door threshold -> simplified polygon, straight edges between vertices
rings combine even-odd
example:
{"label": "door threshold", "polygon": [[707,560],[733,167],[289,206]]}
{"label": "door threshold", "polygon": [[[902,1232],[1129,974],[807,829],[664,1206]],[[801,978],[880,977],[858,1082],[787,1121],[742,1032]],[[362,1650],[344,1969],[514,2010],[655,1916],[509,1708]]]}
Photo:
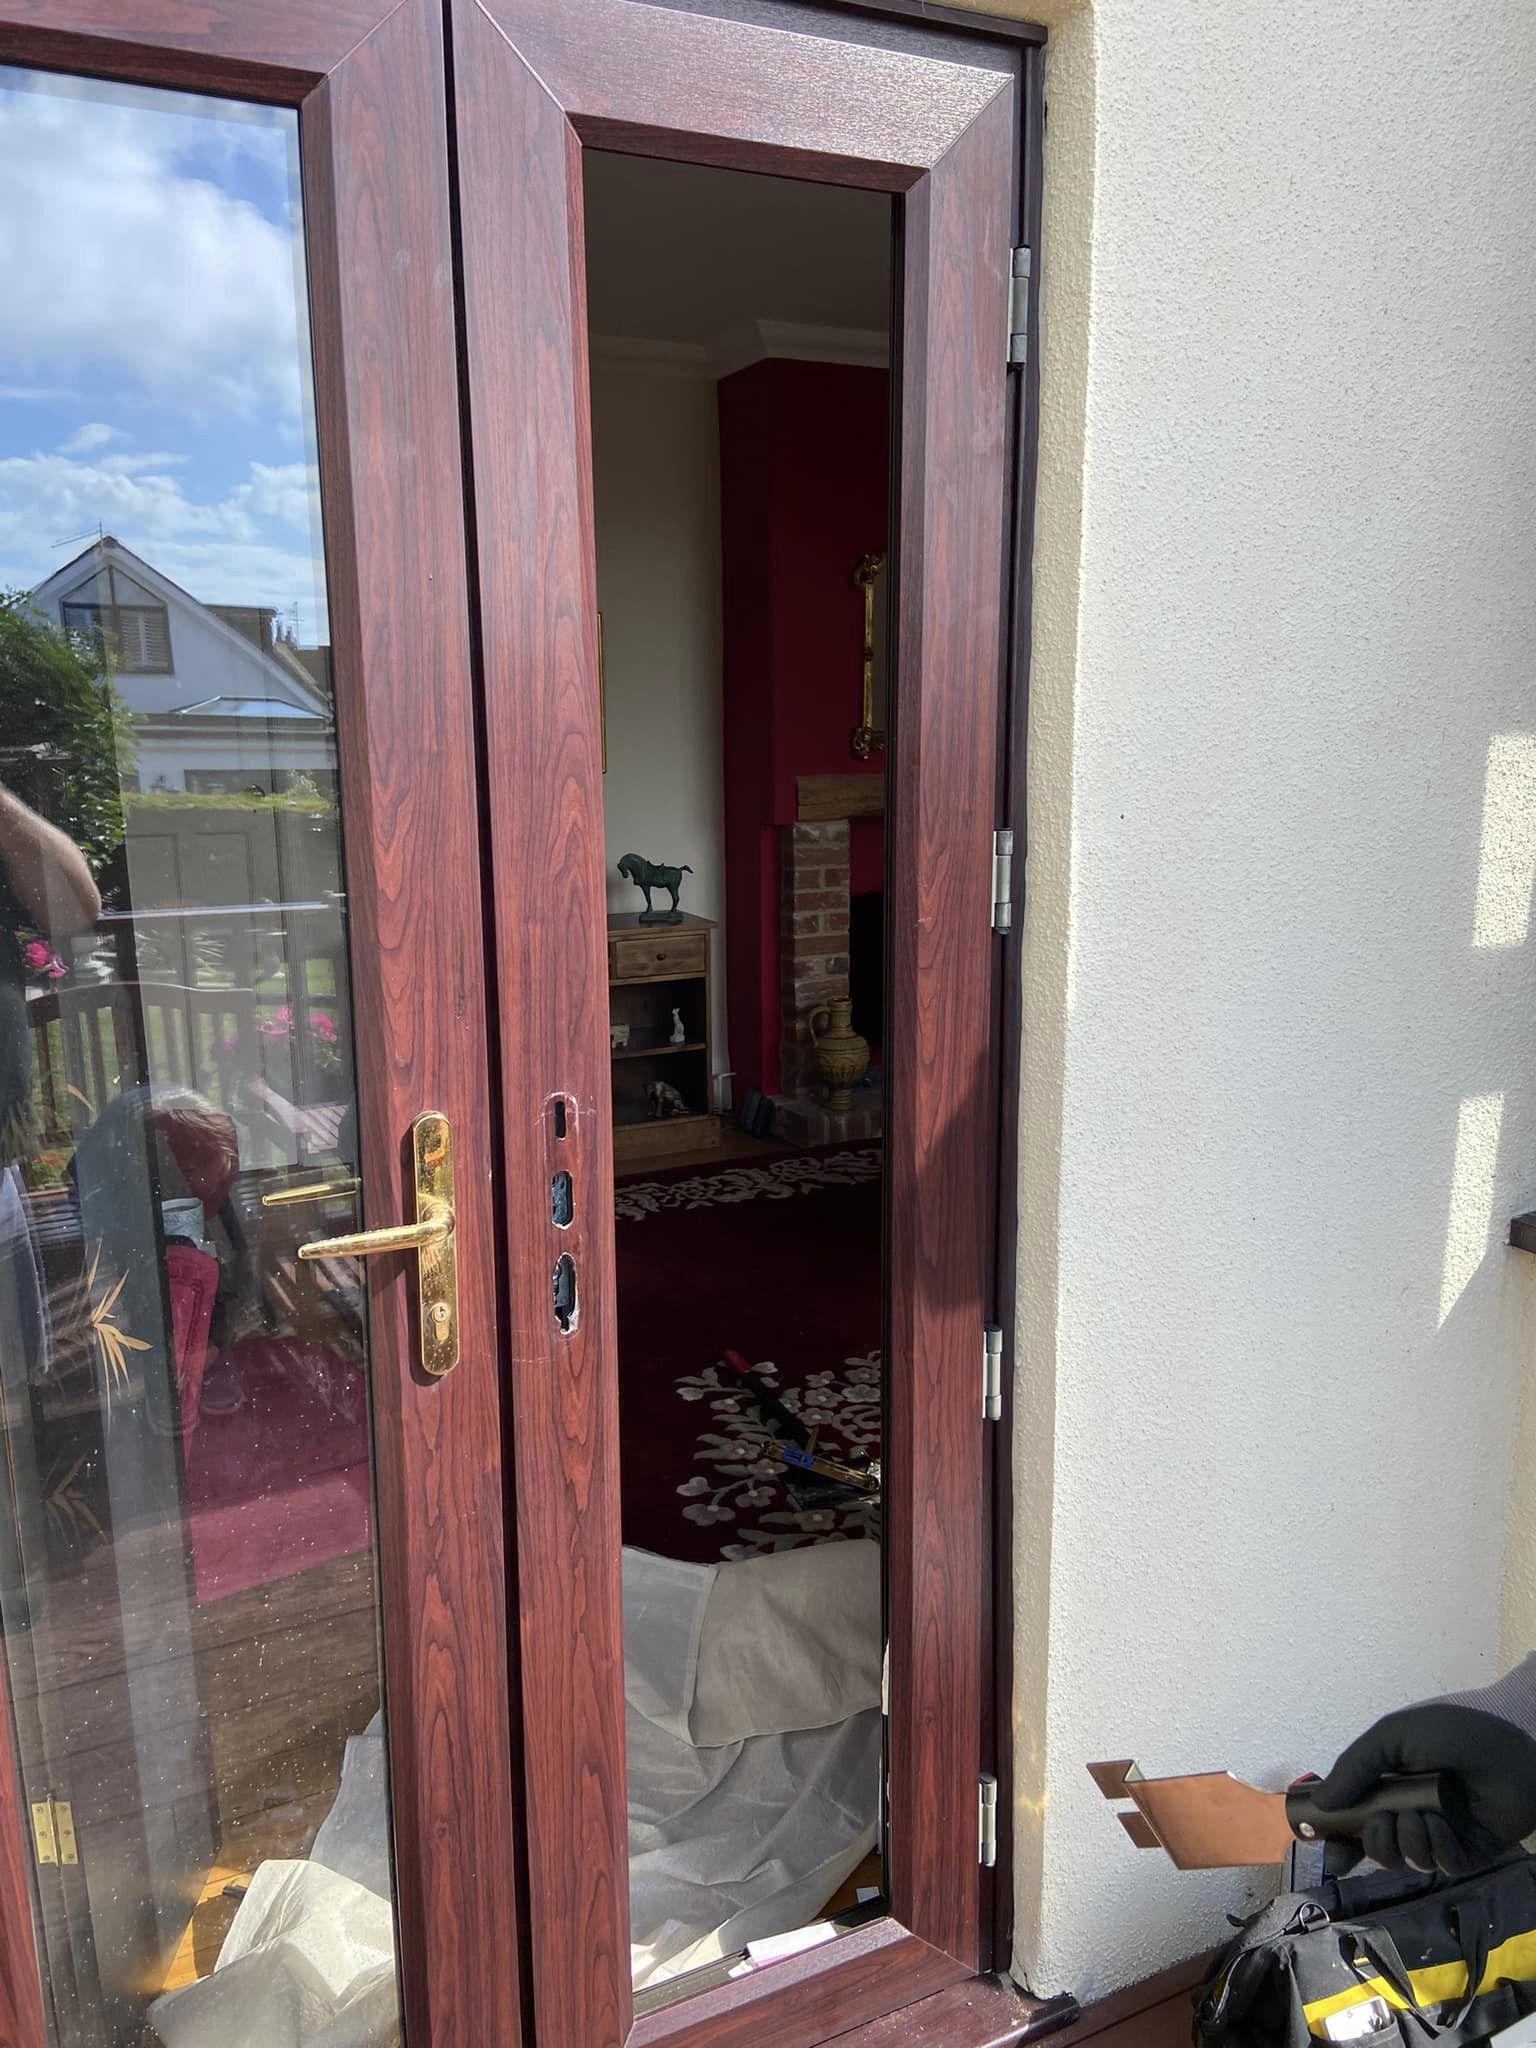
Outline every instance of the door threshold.
{"label": "door threshold", "polygon": [[1017,2044],[1038,2040],[1074,2023],[1081,2016],[1076,2000],[1066,1994],[1046,2000],[1033,1998],[998,1976],[969,1979],[832,2038],[827,2048],[932,2048],[1017,2048]]}

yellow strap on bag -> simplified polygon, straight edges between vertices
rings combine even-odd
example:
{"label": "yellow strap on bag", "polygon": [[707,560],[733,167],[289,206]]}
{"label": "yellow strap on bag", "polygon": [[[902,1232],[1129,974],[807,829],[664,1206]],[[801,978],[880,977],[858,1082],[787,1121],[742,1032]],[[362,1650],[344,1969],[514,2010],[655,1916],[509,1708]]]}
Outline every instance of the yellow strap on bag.
{"label": "yellow strap on bag", "polygon": [[[1315,2038],[1327,2039],[1324,2023],[1332,2016],[1376,1997],[1397,2010],[1409,2009],[1403,1997],[1380,1976],[1373,1976],[1346,1990],[1307,2003],[1303,2008],[1309,2031]],[[1489,1991],[1503,1981],[1528,1982],[1536,1979],[1536,1929],[1510,1937],[1491,1951],[1477,1992]],[[1408,1976],[1419,2007],[1434,2006],[1466,1996],[1468,1971],[1465,1963],[1456,1961],[1408,1971]]]}

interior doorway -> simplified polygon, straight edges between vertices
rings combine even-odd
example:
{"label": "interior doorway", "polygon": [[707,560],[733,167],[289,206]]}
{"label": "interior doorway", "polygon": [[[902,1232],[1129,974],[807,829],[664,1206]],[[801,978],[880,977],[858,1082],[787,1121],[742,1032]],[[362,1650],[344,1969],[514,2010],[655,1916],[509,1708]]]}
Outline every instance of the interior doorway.
{"label": "interior doorway", "polygon": [[627,1723],[631,1951],[637,1991],[752,1961],[881,1910],[884,1097],[881,1082],[885,877],[885,608],[890,489],[892,201],[881,194],[591,150],[584,163],[597,587],[601,642]]}

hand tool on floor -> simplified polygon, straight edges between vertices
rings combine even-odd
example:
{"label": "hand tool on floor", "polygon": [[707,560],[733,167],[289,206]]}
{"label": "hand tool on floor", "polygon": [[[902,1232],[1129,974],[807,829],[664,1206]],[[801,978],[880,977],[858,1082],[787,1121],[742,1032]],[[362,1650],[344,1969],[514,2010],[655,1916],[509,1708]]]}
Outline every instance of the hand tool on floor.
{"label": "hand tool on floor", "polygon": [[787,1409],[742,1354],[728,1347],[722,1354],[721,1364],[730,1371],[753,1400],[764,1420],[777,1425],[791,1444],[803,1449],[810,1443],[810,1433],[795,1415]]}
{"label": "hand tool on floor", "polygon": [[1282,1861],[1297,1841],[1358,1839],[1366,1819],[1381,1811],[1443,1812],[1441,1777],[1430,1775],[1383,1779],[1366,1801],[1346,1809],[1327,1813],[1314,1805],[1310,1796],[1314,1781],[1301,1782],[1283,1793],[1265,1793],[1222,1771],[1162,1778],[1145,1778],[1130,1759],[1088,1764],[1090,1774],[1108,1801],[1130,1800],[1133,1808],[1117,1815],[1134,1844],[1143,1849],[1163,1849],[1180,1870],[1254,1866]]}
{"label": "hand tool on floor", "polygon": [[855,1451],[846,1462],[818,1450],[816,1436],[781,1401],[741,1353],[729,1347],[722,1352],[721,1366],[733,1374],[754,1402],[766,1423],[779,1429],[789,1441],[772,1443],[780,1462],[789,1470],[786,1487],[794,1504],[811,1510],[842,1506],[860,1498],[878,1500],[881,1490],[881,1463]]}
{"label": "hand tool on floor", "polygon": [[852,1494],[875,1498],[881,1493],[881,1468],[877,1461],[864,1466],[854,1466],[798,1446],[786,1445],[780,1448],[781,1462],[799,1475],[812,1475]]}

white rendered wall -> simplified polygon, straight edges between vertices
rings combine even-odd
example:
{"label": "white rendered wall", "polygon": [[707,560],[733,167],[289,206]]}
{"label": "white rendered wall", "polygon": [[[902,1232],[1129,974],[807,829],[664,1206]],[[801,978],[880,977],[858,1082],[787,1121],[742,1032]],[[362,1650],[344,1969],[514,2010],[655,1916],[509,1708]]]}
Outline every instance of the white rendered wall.
{"label": "white rendered wall", "polygon": [[1018,1962],[1036,1988],[1092,1998],[1211,1944],[1254,1886],[1241,1875],[1186,1876],[1130,1848],[1082,1769],[1088,1759],[1134,1754],[1154,1772],[1226,1765],[1270,1785],[1315,1766],[1386,1706],[1495,1673],[1514,1473],[1504,1653],[1536,1645],[1536,1401],[1514,1452],[1522,1380],[1536,1371],[1536,1260],[1503,1247],[1510,1211],[1536,1203],[1536,949],[1530,929],[1536,797],[1536,15],[1530,0],[1454,0],[1429,19],[1390,0],[1050,0],[1008,10],[1052,19],[1036,631],[1032,684],[1018,1407]]}
{"label": "white rendered wall", "polygon": [[593,365],[593,430],[598,589],[604,636],[608,766],[604,786],[609,911],[638,911],[644,899],[614,868],[621,855],[633,851],[658,864],[688,864],[680,907],[720,922],[712,950],[715,1071],[727,1068],[725,974],[719,466],[716,384],[669,364],[602,360]]}

